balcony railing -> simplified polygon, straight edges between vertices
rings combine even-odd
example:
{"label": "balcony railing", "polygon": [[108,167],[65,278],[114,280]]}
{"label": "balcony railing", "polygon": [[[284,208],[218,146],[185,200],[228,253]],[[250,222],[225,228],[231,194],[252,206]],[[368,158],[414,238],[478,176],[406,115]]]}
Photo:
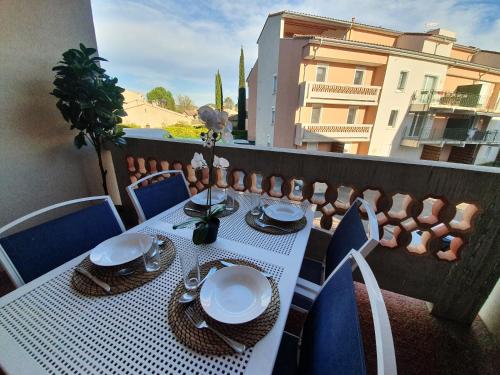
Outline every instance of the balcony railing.
{"label": "balcony railing", "polygon": [[374,86],[356,85],[335,83],[315,82],[310,81],[301,83],[301,105],[304,106],[310,103],[339,104],[377,105],[381,88],[380,86]]}
{"label": "balcony railing", "polygon": [[299,123],[296,126],[296,131],[295,144],[300,146],[304,142],[344,142],[369,141],[370,139],[373,124],[321,124]]}
{"label": "balcony railing", "polygon": [[459,92],[454,92],[427,90],[415,92],[413,96],[410,111],[421,111],[431,109],[438,111],[440,110],[448,112],[462,111],[469,112],[498,112],[497,107],[497,103],[491,103],[491,96],[471,93]]}
{"label": "balcony railing", "polygon": [[[228,159],[231,165],[227,171],[216,174],[216,184],[222,187],[229,186],[236,190],[256,192],[299,200],[306,199],[317,205],[315,223],[325,230],[330,230],[332,226],[358,196],[363,197],[372,204],[376,212],[382,236],[379,247],[371,253],[368,259],[382,287],[406,295],[432,302],[434,314],[466,323],[471,323],[497,281],[500,267],[500,254],[498,250],[500,206],[500,196],[497,188],[500,184],[500,170],[492,167],[462,166],[427,161],[405,162],[383,158],[283,149],[222,145],[217,148],[217,154]],[[134,211],[124,188],[135,180],[158,170],[178,169],[183,171],[193,193],[205,188],[208,181],[208,175],[198,175],[189,164],[194,152],[206,152],[198,143],[174,140],[156,140],[129,138],[123,148],[112,147],[111,151],[118,188],[125,213]],[[330,238],[326,231],[312,230],[309,249],[326,249]],[[244,226],[244,212],[236,212]]]}
{"label": "balcony railing", "polygon": [[[413,142],[415,147],[419,144],[472,144],[491,144],[493,145],[500,144],[500,131],[496,130],[488,130],[484,131],[475,129],[455,128],[443,128],[427,126],[423,128],[419,131],[411,126],[407,126],[404,134],[403,145],[409,145]],[[405,144],[404,140],[411,141],[407,144]]]}

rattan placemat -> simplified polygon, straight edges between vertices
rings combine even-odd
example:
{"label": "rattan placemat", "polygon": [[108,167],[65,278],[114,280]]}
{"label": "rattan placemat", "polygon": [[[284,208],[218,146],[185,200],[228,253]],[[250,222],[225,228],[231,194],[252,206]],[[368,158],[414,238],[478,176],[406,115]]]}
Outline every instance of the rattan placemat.
{"label": "rattan placemat", "polygon": [[[171,240],[161,235],[157,237],[165,242],[160,247],[160,269],[155,272],[148,272],[144,269],[144,265],[142,257],[135,260],[119,266],[107,267],[103,267],[93,264],[88,256],[76,267],[82,267],[101,280],[109,284],[112,292],[108,293],[85,276],[75,271],[73,273],[71,283],[74,289],[85,295],[92,296],[101,296],[118,294],[132,290],[154,279],[169,267],[175,257],[176,252],[175,246]],[[132,269],[133,273],[129,275],[123,276],[118,275],[117,272],[122,269]]]}
{"label": "rattan placemat", "polygon": [[[191,217],[201,217],[205,215],[204,210],[209,206],[201,206],[194,203],[192,201],[188,201],[184,206],[184,213]],[[233,206],[232,204],[233,209],[229,209],[227,204],[224,211],[216,216],[220,218],[228,216],[236,212],[239,208],[239,201],[228,196],[228,200],[233,200]]]}
{"label": "rattan placemat", "polygon": [[245,217],[247,224],[256,230],[266,233],[270,234],[279,235],[284,235],[297,232],[301,230],[306,226],[307,222],[305,217],[295,222],[289,223],[278,222],[270,219],[264,215],[261,221],[267,224],[273,225],[279,227],[285,228],[287,231],[271,227],[262,227],[257,225],[255,220],[260,217],[252,215],[249,210]]}
{"label": "rattan placemat", "polygon": [[[234,351],[211,331],[207,329],[197,329],[188,319],[185,314],[186,305],[178,302],[179,298],[185,291],[182,279],[171,296],[168,308],[168,317],[169,325],[179,341],[190,348],[201,353],[209,355],[225,355],[234,354]],[[209,317],[204,311],[198,298],[191,304],[206,320],[208,324],[227,336],[244,344],[249,348],[253,346],[264,337],[273,327],[278,317],[280,308],[280,300],[277,285],[274,280],[269,279],[272,287],[272,296],[270,304],[264,313],[257,318],[247,323],[234,325],[221,323]],[[206,275],[209,269],[214,266],[221,268],[223,267],[219,261],[211,261],[206,263],[200,267],[202,278]],[[235,259],[223,259],[235,264],[246,265],[262,270],[261,268],[249,262]]]}

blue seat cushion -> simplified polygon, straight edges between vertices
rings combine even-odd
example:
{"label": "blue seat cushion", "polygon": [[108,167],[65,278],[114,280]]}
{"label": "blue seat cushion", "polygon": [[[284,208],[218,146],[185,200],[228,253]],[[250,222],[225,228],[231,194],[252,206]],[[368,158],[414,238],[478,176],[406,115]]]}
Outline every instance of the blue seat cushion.
{"label": "blue seat cushion", "polygon": [[158,182],[153,183],[144,187],[140,187],[134,191],[142,209],[146,219],[153,217],[164,211],[189,198],[189,194],[182,175],[180,173]]}
{"label": "blue seat cushion", "polygon": [[332,374],[355,375],[366,374],[366,369],[362,338],[361,334],[354,290],[354,285],[352,277],[351,263],[347,260],[337,271],[323,288],[309,312],[303,330],[300,354],[299,369],[301,373],[313,375]]}
{"label": "blue seat cushion", "polygon": [[281,341],[279,349],[275,363],[273,371],[273,375],[293,375],[298,374],[297,361],[297,351],[299,342],[298,338],[285,332],[284,331]]}
{"label": "blue seat cushion", "polygon": [[300,277],[321,286],[322,281],[323,267],[322,263],[318,261],[306,258],[304,258],[302,264],[299,276]]}
{"label": "blue seat cushion", "polygon": [[123,233],[107,201],[103,202],[16,233],[0,239],[1,245],[18,271],[24,282],[28,282],[42,275],[76,257],[90,250],[103,241],[118,234]]}
{"label": "blue seat cushion", "polygon": [[351,249],[359,250],[368,239],[359,211],[359,204],[353,204],[344,216],[334,232],[331,239],[327,250],[325,264],[325,280],[330,274],[344,258],[348,254]]}

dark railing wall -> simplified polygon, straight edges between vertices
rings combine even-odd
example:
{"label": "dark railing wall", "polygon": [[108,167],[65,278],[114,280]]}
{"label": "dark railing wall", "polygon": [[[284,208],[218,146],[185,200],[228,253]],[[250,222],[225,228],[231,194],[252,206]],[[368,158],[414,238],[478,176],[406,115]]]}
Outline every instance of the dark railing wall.
{"label": "dark railing wall", "polygon": [[[334,215],[342,215],[357,196],[362,196],[371,201],[377,211],[383,243],[367,258],[383,288],[432,302],[434,315],[470,324],[500,277],[500,172],[494,168],[450,165],[442,163],[420,161],[412,163],[396,161],[385,158],[362,157],[329,153],[263,148],[248,146],[219,146],[216,153],[228,159],[231,165],[228,174],[228,184],[239,190],[258,190],[257,181],[262,181],[262,190],[274,196],[286,195],[299,199],[308,199],[318,205],[321,227],[325,229],[331,228]],[[128,145],[122,148],[111,148],[113,162],[120,193],[125,209],[131,210],[131,205],[124,188],[133,180],[155,171],[171,168],[183,170],[193,192],[205,187],[189,165],[194,152],[206,152],[199,143],[168,140],[155,140],[128,138]],[[294,187],[300,187],[300,196],[296,196]],[[219,179],[219,184],[224,184],[224,179]]]}

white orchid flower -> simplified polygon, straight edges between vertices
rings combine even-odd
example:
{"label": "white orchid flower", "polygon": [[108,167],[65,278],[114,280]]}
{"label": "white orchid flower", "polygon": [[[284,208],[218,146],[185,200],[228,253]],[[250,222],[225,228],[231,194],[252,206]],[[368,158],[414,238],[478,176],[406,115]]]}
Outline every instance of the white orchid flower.
{"label": "white orchid flower", "polygon": [[219,157],[215,155],[214,158],[213,166],[216,168],[225,169],[229,167],[229,163],[227,159],[220,157]]}
{"label": "white orchid flower", "polygon": [[192,160],[191,161],[191,167],[198,170],[199,169],[207,168],[208,165],[203,156],[201,153],[197,153],[195,152]]}
{"label": "white orchid flower", "polygon": [[206,105],[199,108],[198,111],[199,118],[206,124],[207,129],[211,129],[216,132],[221,132],[224,128],[228,119],[228,114],[223,111],[219,111],[215,110],[209,106]]}

